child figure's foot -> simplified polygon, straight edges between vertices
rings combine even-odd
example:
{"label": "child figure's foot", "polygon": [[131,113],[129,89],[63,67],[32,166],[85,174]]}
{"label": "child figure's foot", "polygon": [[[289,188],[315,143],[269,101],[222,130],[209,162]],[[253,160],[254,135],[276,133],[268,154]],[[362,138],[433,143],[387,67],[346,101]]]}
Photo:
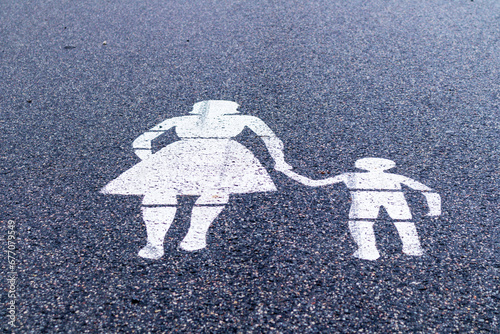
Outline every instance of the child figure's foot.
{"label": "child figure's foot", "polygon": [[420,256],[424,254],[423,250],[421,246],[416,228],[414,222],[395,222],[394,224],[396,227],[400,236],[403,245],[402,249],[403,253],[408,255],[415,256]]}
{"label": "child figure's foot", "polygon": [[162,246],[155,246],[149,243],[146,246],[139,251],[138,256],[145,258],[150,259],[156,260],[161,258],[164,254],[164,250]]}
{"label": "child figure's foot", "polygon": [[364,260],[376,260],[381,256],[376,248],[364,248],[362,249],[358,249],[354,254],[353,252],[353,256]]}
{"label": "child figure's foot", "polygon": [[349,229],[354,240],[358,247],[358,250],[352,255],[355,257],[366,260],[374,260],[379,259],[380,255],[377,249],[375,236],[373,228],[374,222],[372,221],[349,221]]}

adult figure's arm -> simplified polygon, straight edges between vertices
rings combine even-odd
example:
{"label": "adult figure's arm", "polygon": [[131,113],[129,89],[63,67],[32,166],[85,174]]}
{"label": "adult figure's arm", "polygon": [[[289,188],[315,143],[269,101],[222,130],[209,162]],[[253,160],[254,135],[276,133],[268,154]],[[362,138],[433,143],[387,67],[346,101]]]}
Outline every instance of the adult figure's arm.
{"label": "adult figure's arm", "polygon": [[132,145],[136,155],[143,160],[149,158],[152,154],[152,141],[156,138],[160,136],[170,129],[176,125],[178,118],[172,118],[166,120],[147,131],[135,139]]}
{"label": "adult figure's arm", "polygon": [[293,167],[286,163],[284,157],[283,149],[284,147],[282,142],[274,133],[263,121],[256,117],[250,116],[243,116],[247,119],[245,125],[247,126],[262,139],[266,146],[271,156],[275,162],[274,168],[279,171],[284,171],[293,169]]}

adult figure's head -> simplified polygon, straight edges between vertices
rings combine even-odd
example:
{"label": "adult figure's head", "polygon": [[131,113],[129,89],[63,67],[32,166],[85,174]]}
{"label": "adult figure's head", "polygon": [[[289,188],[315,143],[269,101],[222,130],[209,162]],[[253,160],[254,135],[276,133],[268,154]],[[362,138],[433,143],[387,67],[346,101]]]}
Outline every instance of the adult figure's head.
{"label": "adult figure's head", "polygon": [[355,163],[355,167],[360,169],[365,170],[372,172],[381,172],[395,167],[396,165],[394,161],[386,159],[380,158],[364,158],[357,160]]}
{"label": "adult figure's head", "polygon": [[241,113],[236,109],[239,107],[238,103],[232,101],[218,100],[206,100],[208,101],[203,101],[195,103],[192,110],[190,114],[200,115],[200,117],[215,117],[223,115],[233,114],[237,114]]}

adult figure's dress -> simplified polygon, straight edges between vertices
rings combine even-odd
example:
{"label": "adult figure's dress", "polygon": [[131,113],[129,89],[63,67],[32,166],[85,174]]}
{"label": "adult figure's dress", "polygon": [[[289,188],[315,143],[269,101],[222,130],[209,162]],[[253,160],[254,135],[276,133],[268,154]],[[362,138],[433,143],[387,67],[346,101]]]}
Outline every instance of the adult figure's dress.
{"label": "adult figure's dress", "polygon": [[[230,101],[210,100],[196,103],[190,115],[168,119],[138,137],[133,143],[133,148],[142,161],[119,176],[104,187],[101,192],[106,194],[139,195],[143,196],[142,211],[147,231],[147,245],[139,251],[139,256],[152,259],[158,259],[164,255],[163,244],[164,238],[175,216],[178,195],[199,196],[192,211],[191,222],[188,232],[179,247],[190,252],[206,247],[206,234],[211,223],[220,213],[229,199],[229,194],[276,191],[276,187],[265,169],[250,151],[233,139],[247,127],[263,140],[271,156],[275,162],[275,169],[282,171],[292,169],[284,160],[283,144],[263,121],[256,117],[239,114],[237,103]],[[151,150],[151,141],[173,127],[180,140],[168,145],[154,154]]]}

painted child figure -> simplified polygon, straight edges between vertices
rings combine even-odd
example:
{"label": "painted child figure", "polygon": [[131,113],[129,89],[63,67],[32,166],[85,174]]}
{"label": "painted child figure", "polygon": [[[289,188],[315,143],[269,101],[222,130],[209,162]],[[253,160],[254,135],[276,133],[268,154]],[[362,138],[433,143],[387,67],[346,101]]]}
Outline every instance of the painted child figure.
{"label": "painted child figure", "polygon": [[387,170],[397,166],[393,161],[379,158],[364,158],[356,161],[355,167],[369,172],[355,173],[344,173],[334,177],[321,180],[313,180],[290,171],[285,171],[286,175],[295,180],[309,186],[323,186],[338,183],[344,183],[350,190],[352,202],[349,214],[349,230],[359,249],[352,256],[367,260],[376,260],[380,256],[376,246],[376,241],[373,228],[374,220],[378,217],[380,208],[384,207],[388,214],[393,220],[403,245],[402,252],[408,255],[419,256],[423,255],[415,224],[411,221],[412,215],[403,193],[401,185],[405,185],[415,190],[421,191],[426,198],[429,209],[428,216],[439,216],[441,212],[441,199],[439,195],[423,184],[404,176],[385,172]]}

